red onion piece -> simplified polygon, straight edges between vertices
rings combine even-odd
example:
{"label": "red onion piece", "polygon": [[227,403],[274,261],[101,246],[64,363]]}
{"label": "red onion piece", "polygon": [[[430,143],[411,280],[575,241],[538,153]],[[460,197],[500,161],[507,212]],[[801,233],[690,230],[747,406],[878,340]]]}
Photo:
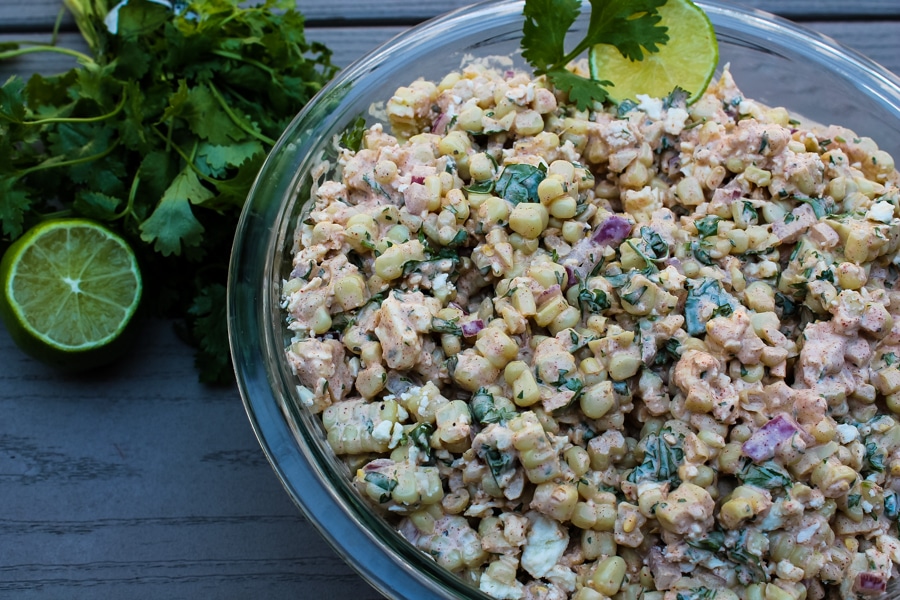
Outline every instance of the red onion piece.
{"label": "red onion piece", "polygon": [[484,322],[480,319],[475,319],[475,320],[463,322],[460,327],[464,337],[469,338],[477,335],[484,327]]}
{"label": "red onion piece", "polygon": [[857,575],[855,583],[854,590],[859,593],[869,595],[873,595],[882,593],[886,591],[887,582],[883,575],[879,573],[869,572],[862,572]]}
{"label": "red onion piece", "polygon": [[537,305],[540,306],[544,302],[561,292],[561,288],[558,284],[554,284],[549,288],[545,290],[538,296],[537,301]]}
{"label": "red onion piece", "polygon": [[575,272],[573,268],[567,265],[564,268],[567,276],[566,285],[562,291],[565,292],[575,284],[576,278]]}
{"label": "red onion piece", "polygon": [[384,458],[380,458],[372,461],[363,466],[363,471],[368,472],[375,471],[383,467],[389,466],[394,464],[394,461]]}
{"label": "red onion piece", "polygon": [[784,415],[778,415],[754,433],[742,446],[743,453],[755,462],[759,462],[773,458],[778,444],[790,438],[801,430],[798,426]]}
{"label": "red onion piece", "polygon": [[449,114],[443,111],[433,123],[432,128],[432,133],[439,135],[444,135],[447,126],[450,120]]}
{"label": "red onion piece", "polygon": [[591,239],[595,242],[602,246],[617,246],[623,242],[631,233],[632,227],[631,223],[625,218],[616,215],[612,215],[604,220],[593,234]]}
{"label": "red onion piece", "polygon": [[426,177],[422,176],[412,175],[410,179],[411,183],[413,183],[424,184],[425,178]]}

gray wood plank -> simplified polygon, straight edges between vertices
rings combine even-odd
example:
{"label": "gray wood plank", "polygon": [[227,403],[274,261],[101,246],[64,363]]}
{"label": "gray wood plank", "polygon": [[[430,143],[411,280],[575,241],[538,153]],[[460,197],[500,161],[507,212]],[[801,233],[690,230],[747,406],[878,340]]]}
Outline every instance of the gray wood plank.
{"label": "gray wood plank", "polygon": [[[338,25],[344,22],[376,21],[409,23],[426,19],[472,3],[466,0],[422,0],[415,2],[400,0],[297,0],[297,7],[310,21],[325,24]],[[734,4],[747,6],[800,20],[838,19],[849,16],[875,18],[900,18],[900,3],[893,0],[858,0],[852,3],[841,0],[743,0]],[[58,15],[62,4],[61,0],[33,0],[24,4],[15,0],[0,0],[0,30],[25,32],[32,31],[43,31],[51,29]],[[74,28],[73,20],[67,15],[62,23],[69,29]]]}
{"label": "gray wood plank", "polygon": [[89,599],[102,598],[313,598],[326,593],[334,598],[379,599],[326,544],[292,504],[263,456],[234,387],[210,388],[197,382],[191,351],[175,337],[171,323],[151,320],[143,328],[141,345],[150,352],[135,352],[113,367],[87,376],[64,377],[23,356],[13,345],[6,330],[0,326],[0,410],[0,505],[0,597]]}
{"label": "gray wood plank", "polygon": [[[844,22],[816,21],[803,24],[804,26],[829,36],[841,43],[862,53],[896,73],[900,75],[900,55],[893,44],[885,44],[883,40],[900,38],[900,21],[872,22]],[[378,27],[357,27],[353,28],[327,27],[310,28],[308,32],[309,39],[324,42],[334,51],[333,62],[344,67],[382,43],[403,31],[404,27],[392,26]],[[0,83],[13,74],[24,75],[37,72],[47,74],[65,71],[77,64],[73,58],[60,54],[47,53],[27,55],[10,61],[0,61]],[[60,45],[83,52],[89,51],[80,36],[75,33],[60,34]],[[15,40],[44,41],[48,36],[31,34],[27,35],[0,34],[0,43]]]}

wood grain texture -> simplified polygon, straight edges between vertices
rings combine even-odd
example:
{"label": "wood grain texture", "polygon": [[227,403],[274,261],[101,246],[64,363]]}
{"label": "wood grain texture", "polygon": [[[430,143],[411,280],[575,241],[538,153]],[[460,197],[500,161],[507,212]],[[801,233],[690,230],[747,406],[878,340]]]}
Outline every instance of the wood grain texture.
{"label": "wood grain texture", "polygon": [[[417,2],[402,0],[296,0],[297,8],[313,23],[334,25],[371,21],[378,22],[411,24],[472,3],[466,0],[421,0]],[[852,2],[836,0],[744,0],[736,3],[799,20],[843,20],[847,18],[900,19],[900,3],[893,0],[859,0]],[[62,4],[61,0],[34,0],[24,4],[15,0],[0,0],[0,23],[5,30],[21,32],[49,31],[57,18]],[[75,26],[68,13],[63,20],[63,27],[70,29]]]}
{"label": "wood grain texture", "polygon": [[[870,22],[852,22],[842,23],[827,21],[815,21],[802,24],[803,26],[826,35],[874,60],[895,73],[900,73],[900,53],[893,44],[884,41],[900,39],[900,21]],[[334,52],[333,60],[337,65],[345,66],[404,30],[403,26],[381,26],[348,28],[334,27],[315,27],[308,30],[309,39],[326,43]],[[76,61],[69,56],[51,53],[25,55],[14,60],[0,61],[0,83],[13,74],[24,75],[32,73],[50,74],[62,72],[76,65]],[[59,36],[59,45],[83,52],[89,51],[78,33],[66,33]],[[48,35],[34,34],[20,35],[3,33],[0,29],[0,43],[18,40],[37,42],[49,39]]]}
{"label": "wood grain texture", "polygon": [[154,599],[163,598],[305,598],[327,594],[334,598],[379,599],[323,541],[288,498],[256,442],[235,387],[213,388],[197,383],[190,350],[175,337],[171,323],[151,320],[143,326],[141,348],[114,367],[81,377],[64,377],[19,354],[4,328],[0,332],[0,489],[0,597],[89,599],[104,598]]}

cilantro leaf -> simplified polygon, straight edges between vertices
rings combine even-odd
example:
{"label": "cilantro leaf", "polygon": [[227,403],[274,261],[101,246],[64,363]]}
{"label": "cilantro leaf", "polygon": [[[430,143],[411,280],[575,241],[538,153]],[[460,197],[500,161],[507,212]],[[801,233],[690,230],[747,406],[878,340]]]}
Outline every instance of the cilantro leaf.
{"label": "cilantro leaf", "polygon": [[661,19],[657,11],[667,0],[591,0],[592,8],[589,30],[586,40],[588,46],[603,43],[613,45],[627,58],[633,61],[641,61],[644,57],[644,51],[651,53],[658,52],[659,46],[668,42],[667,28],[658,25]]}
{"label": "cilantro leaf", "polygon": [[188,315],[192,320],[191,330],[194,341],[199,348],[194,360],[199,372],[201,381],[208,383],[227,383],[231,378],[227,325],[226,298],[226,286],[214,282],[200,289],[188,311]]}
{"label": "cilantro leaf", "polygon": [[191,210],[190,203],[198,204],[214,196],[204,187],[191,169],[185,168],[173,181],[149,218],[143,222],[140,228],[142,241],[153,244],[155,249],[165,256],[172,254],[180,254],[183,245],[196,246],[200,243],[204,229]]}
{"label": "cilantro leaf", "polygon": [[659,25],[661,18],[657,11],[667,0],[591,0],[591,12],[587,33],[571,52],[565,52],[566,34],[581,14],[581,0],[527,0],[523,12],[525,19],[523,24],[522,53],[538,75],[546,75],[554,86],[568,94],[569,100],[581,110],[587,109],[595,102],[605,102],[610,98],[605,88],[612,87],[611,82],[582,77],[566,69],[569,63],[591,47],[598,44],[609,44],[614,46],[626,57],[632,60],[642,60],[646,53],[658,52],[660,46],[668,41],[667,28]]}
{"label": "cilantro leaf", "polygon": [[565,40],[567,32],[580,14],[581,0],[528,0],[525,4],[523,11],[525,18],[523,26],[522,55],[539,72],[549,71],[565,59]]}
{"label": "cilantro leaf", "polygon": [[0,219],[3,234],[12,238],[18,237],[22,233],[25,213],[31,205],[31,201],[27,193],[23,190],[15,187],[17,180],[13,177],[0,177]]}

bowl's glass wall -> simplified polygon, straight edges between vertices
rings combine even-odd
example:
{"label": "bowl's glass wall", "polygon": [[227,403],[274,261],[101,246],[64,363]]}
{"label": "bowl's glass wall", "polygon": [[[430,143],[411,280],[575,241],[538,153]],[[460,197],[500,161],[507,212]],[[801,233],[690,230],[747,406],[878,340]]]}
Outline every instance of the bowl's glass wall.
{"label": "bowl's glass wall", "polygon": [[[449,575],[401,539],[384,521],[374,515],[349,484],[350,475],[327,446],[319,418],[302,409],[296,391],[297,383],[285,361],[283,351],[289,337],[279,305],[280,284],[290,270],[292,238],[297,219],[308,196],[312,171],[337,136],[361,113],[371,122],[370,106],[384,103],[396,88],[420,77],[437,80],[472,56],[511,56],[516,66],[525,66],[518,53],[522,2],[488,2],[456,12],[408,32],[341,73],[291,124],[266,162],[249,197],[236,235],[229,282],[229,321],[232,350],[239,386],[251,421],[262,446],[291,497],[341,555],[382,593],[394,598],[486,597]],[[740,10],[721,3],[701,2],[715,25],[720,46],[720,67],[727,63],[744,95],[770,105],[781,105],[816,122],[841,124],[875,139],[881,147],[900,159],[900,82],[884,70],[828,40],[762,13]]]}

